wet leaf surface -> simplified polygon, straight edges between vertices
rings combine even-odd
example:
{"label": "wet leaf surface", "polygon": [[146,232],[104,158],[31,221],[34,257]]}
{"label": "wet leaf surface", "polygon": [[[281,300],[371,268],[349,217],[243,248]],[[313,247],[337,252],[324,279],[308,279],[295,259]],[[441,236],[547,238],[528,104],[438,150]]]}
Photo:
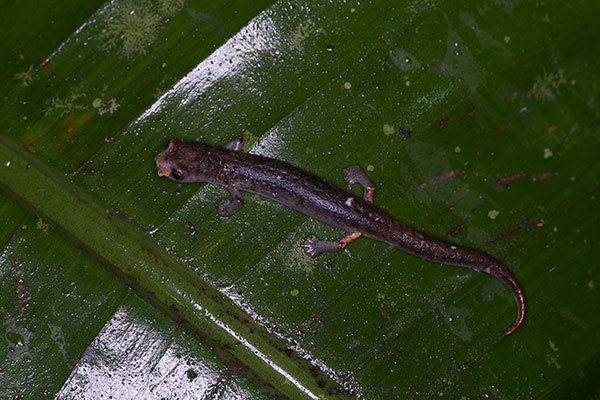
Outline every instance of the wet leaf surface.
{"label": "wet leaf surface", "polygon": [[[598,247],[598,173],[594,163],[600,148],[598,136],[599,42],[594,36],[599,8],[595,2],[496,2],[360,3],[118,0],[108,3],[53,2],[4,4],[0,99],[0,237],[2,241],[0,307],[4,331],[0,357],[0,393],[31,398],[163,398],[193,398],[354,397],[373,399],[406,398],[594,398],[598,393],[600,305],[595,251]],[[521,280],[530,303],[526,324],[509,338],[501,335],[515,316],[512,295],[488,275],[424,261],[365,238],[352,243],[345,251],[309,259],[299,246],[308,234],[335,240],[340,232],[260,196],[245,194],[246,205],[231,218],[218,217],[215,205],[229,193],[213,184],[178,184],[157,176],[153,158],[171,137],[220,145],[243,135],[247,151],[281,159],[343,185],[343,167],[360,163],[376,184],[375,203],[393,216],[432,235],[484,250],[503,261]]]}

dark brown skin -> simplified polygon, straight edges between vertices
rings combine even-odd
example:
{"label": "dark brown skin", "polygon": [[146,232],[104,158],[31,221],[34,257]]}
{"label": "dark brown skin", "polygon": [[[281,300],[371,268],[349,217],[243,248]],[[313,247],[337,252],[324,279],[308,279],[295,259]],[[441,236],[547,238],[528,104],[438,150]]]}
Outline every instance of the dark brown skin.
{"label": "dark brown skin", "polygon": [[438,263],[466,267],[485,272],[501,280],[513,293],[517,306],[517,318],[504,335],[512,334],[523,322],[526,311],[526,304],[522,287],[511,272],[501,263],[490,255],[471,248],[452,244],[426,235],[394,219],[373,205],[374,186],[359,166],[352,166],[344,170],[346,180],[349,184],[360,183],[365,190],[362,198],[335,184],[279,160],[241,152],[242,138],[236,138],[222,148],[195,142],[185,142],[175,139],[170,140],[166,149],[155,157],[158,174],[179,182],[207,182],[227,186],[234,201],[223,200],[218,206],[219,215],[226,216],[234,214],[243,204],[243,198],[239,190],[253,192],[265,196],[346,232],[345,236],[337,241],[321,241],[313,236],[307,238],[303,245],[308,255],[313,257],[322,252],[332,252],[341,250],[353,239],[364,236],[385,242],[413,255]]}

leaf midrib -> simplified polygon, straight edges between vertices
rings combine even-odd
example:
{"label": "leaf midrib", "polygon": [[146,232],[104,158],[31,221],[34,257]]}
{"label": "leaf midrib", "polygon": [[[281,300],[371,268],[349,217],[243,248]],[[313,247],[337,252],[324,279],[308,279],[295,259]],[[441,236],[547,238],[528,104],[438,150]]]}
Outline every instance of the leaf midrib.
{"label": "leaf midrib", "polygon": [[0,159],[3,165],[0,169],[0,184],[65,233],[67,237],[80,245],[112,272],[144,294],[146,298],[183,320],[221,353],[229,354],[250,368],[254,373],[284,394],[293,398],[316,398],[332,393],[340,394],[343,390],[320,370],[317,374],[307,361],[288,349],[284,341],[271,334],[211,285],[193,273],[184,265],[145,237],[127,222],[106,210],[70,185],[55,171],[42,165],[19,146],[9,142],[4,136],[0,136]]}

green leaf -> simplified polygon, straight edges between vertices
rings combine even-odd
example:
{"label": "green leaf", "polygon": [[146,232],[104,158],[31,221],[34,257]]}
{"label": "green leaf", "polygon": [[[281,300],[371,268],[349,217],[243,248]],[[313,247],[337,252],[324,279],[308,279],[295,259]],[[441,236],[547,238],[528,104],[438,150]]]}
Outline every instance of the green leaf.
{"label": "green leaf", "polygon": [[[596,35],[598,2],[380,2],[360,3],[127,0],[79,3],[53,0],[44,4],[17,2],[3,5],[0,74],[0,238],[2,242],[0,308],[4,332],[0,353],[0,397],[47,398],[111,397],[116,398],[415,398],[595,398],[598,392],[600,300],[593,250],[598,248],[597,171],[600,73]],[[358,239],[341,252],[308,259],[299,246],[308,234],[335,240],[341,232],[257,195],[245,194],[245,206],[231,218],[219,218],[214,205],[229,194],[224,188],[206,184],[178,184],[157,176],[153,158],[171,137],[222,145],[238,135],[246,139],[245,151],[281,159],[343,185],[342,168],[359,163],[377,184],[375,203],[393,216],[432,235],[486,251],[504,262],[522,282],[530,305],[525,324],[511,337],[501,336],[516,314],[511,294],[492,276],[424,261],[370,239]]]}

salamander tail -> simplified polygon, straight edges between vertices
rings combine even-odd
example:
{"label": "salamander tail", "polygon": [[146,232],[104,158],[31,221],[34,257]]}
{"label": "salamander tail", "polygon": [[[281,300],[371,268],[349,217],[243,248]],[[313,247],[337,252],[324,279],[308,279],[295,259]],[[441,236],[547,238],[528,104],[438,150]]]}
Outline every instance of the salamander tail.
{"label": "salamander tail", "polygon": [[511,326],[505,331],[505,335],[509,335],[516,331],[523,323],[526,315],[526,301],[523,288],[510,270],[499,261],[490,255],[473,248],[452,244],[426,235],[391,218],[385,222],[389,228],[379,235],[371,234],[371,237],[384,241],[404,251],[427,260],[444,264],[465,267],[486,273],[498,279],[507,286],[515,298],[517,309],[516,318]]}
{"label": "salamander tail", "polygon": [[517,315],[515,320],[511,326],[506,331],[503,335],[507,336],[513,333],[521,326],[524,321],[527,307],[523,289],[513,274],[503,265],[499,261],[497,263],[487,268],[485,271],[501,280],[510,290],[514,296],[517,308]]}

